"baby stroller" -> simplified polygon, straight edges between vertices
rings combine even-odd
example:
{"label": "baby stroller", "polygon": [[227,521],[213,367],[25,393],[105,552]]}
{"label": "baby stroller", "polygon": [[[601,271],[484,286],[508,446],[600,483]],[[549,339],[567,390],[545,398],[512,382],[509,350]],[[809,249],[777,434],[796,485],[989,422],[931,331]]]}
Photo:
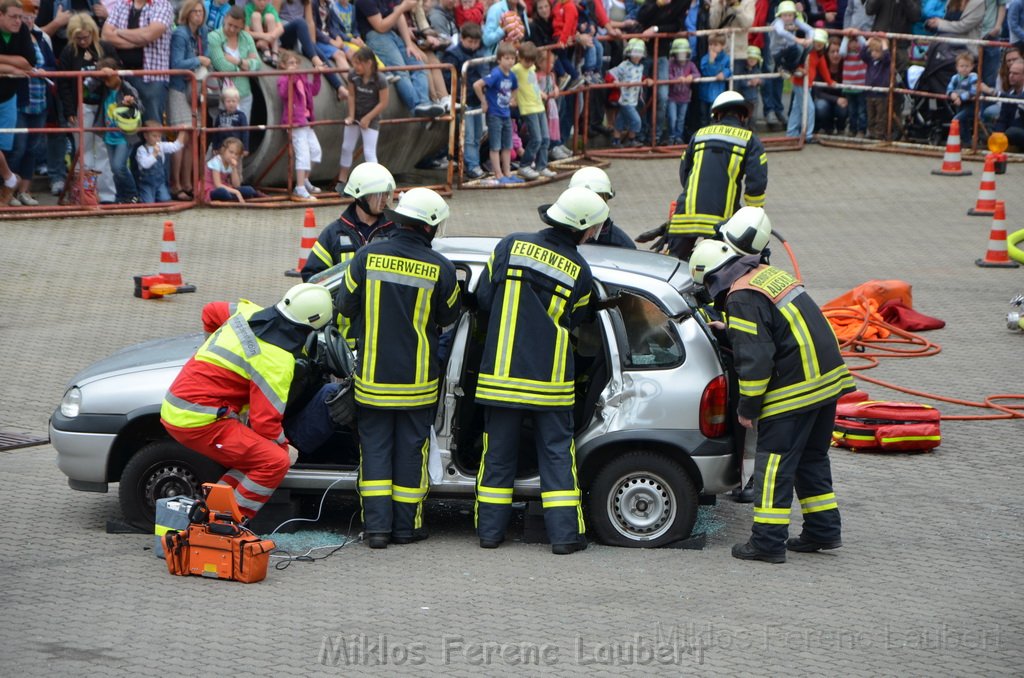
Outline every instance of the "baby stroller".
{"label": "baby stroller", "polygon": [[[949,127],[955,113],[947,98],[915,97],[912,100],[903,135],[907,141],[926,143],[936,146],[943,145],[947,139]],[[925,64],[912,88],[919,92],[945,95],[949,81],[956,72],[956,54],[964,48],[948,43],[932,43],[926,53]]]}

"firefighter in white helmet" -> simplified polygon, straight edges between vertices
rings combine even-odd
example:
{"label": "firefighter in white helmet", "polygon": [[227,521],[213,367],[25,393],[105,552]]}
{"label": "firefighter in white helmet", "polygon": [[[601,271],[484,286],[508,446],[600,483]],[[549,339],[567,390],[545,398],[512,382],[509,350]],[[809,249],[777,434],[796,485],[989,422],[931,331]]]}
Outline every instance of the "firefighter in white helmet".
{"label": "firefighter in white helmet", "polygon": [[605,201],[590,189],[578,186],[566,189],[553,204],[540,206],[540,219],[550,227],[535,233],[514,233],[499,241],[477,286],[476,297],[480,309],[490,316],[475,400],[485,407],[483,450],[476,491],[476,517],[481,548],[496,548],[503,542],[511,514],[520,436],[524,419],[531,416],[540,473],[542,507],[549,539],[554,554],[569,554],[586,548],[579,482],[576,473],[573,416],[575,396],[573,354],[568,335],[594,312],[593,279],[589,266],[576,247],[596,234],[609,215]]}
{"label": "firefighter in white helmet", "polygon": [[[797,279],[783,270],[761,263],[758,255],[742,255],[724,242],[708,239],[697,244],[688,263],[693,280],[707,289],[717,308],[726,312],[728,337],[732,347],[739,388],[737,419],[745,429],[758,425],[753,488],[755,496],[753,526],[749,541],[732,547],[733,557],[775,563],[786,562],[786,549],[803,553],[841,547],[841,522],[828,459],[837,398],[855,388],[828,321]],[[803,530],[799,537],[788,539],[789,511],[795,489],[803,514]]]}
{"label": "firefighter in white helmet", "polygon": [[430,188],[413,188],[402,195],[395,209],[385,213],[398,227],[389,240],[371,242],[354,255],[338,294],[338,309],[351,321],[360,359],[354,379],[360,450],[360,471],[357,485],[363,508],[364,531],[369,548],[385,548],[390,544],[409,544],[427,537],[422,528],[422,503],[428,490],[427,461],[430,429],[439,395],[438,339],[441,328],[454,322],[460,309],[460,293],[453,264],[431,248],[431,242],[448,220],[449,208],[444,199]]}
{"label": "firefighter in white helmet", "polygon": [[239,305],[237,311],[207,339],[179,373],[165,397],[161,409],[161,422],[173,438],[183,445],[215,461],[228,469],[220,481],[233,487],[236,501],[245,517],[252,518],[270,497],[283,479],[290,466],[288,440],[284,431],[285,409],[296,372],[296,362],[302,356],[309,334],[326,326],[334,315],[331,293],[320,285],[300,283],[289,290],[277,305],[267,308],[249,303]]}
{"label": "firefighter in white helmet", "polygon": [[[596,167],[585,167],[576,171],[572,176],[569,183],[569,187],[580,187],[587,188],[596,193],[607,203],[615,196],[611,181],[607,174],[603,169]],[[609,215],[596,235],[585,243],[620,247],[630,249],[636,249],[636,246],[627,234],[620,228],[616,226]]]}

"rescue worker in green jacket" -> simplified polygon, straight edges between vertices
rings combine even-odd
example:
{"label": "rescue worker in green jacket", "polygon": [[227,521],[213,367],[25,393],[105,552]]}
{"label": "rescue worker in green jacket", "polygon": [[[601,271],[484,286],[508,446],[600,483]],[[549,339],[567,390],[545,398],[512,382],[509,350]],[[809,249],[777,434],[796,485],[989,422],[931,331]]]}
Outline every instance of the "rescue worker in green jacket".
{"label": "rescue worker in green jacket", "polygon": [[596,234],[610,213],[604,200],[588,188],[572,187],[563,192],[554,204],[540,206],[540,219],[550,227],[537,233],[515,233],[499,241],[478,284],[475,298],[482,313],[490,315],[475,400],[485,406],[484,449],[477,480],[476,522],[481,548],[497,548],[504,539],[510,515],[523,419],[532,417],[546,529],[554,554],[568,554],[587,548],[575,459],[573,412],[575,396],[574,368],[570,332],[594,313],[591,270],[576,247]]}
{"label": "rescue worker in green jacket", "polygon": [[427,537],[422,529],[422,503],[428,491],[427,459],[429,448],[429,433],[439,395],[438,337],[441,328],[456,321],[461,306],[454,265],[431,248],[431,240],[449,217],[449,207],[441,196],[428,188],[414,188],[403,194],[396,208],[385,213],[399,227],[389,240],[371,243],[355,253],[336,298],[340,312],[353,321],[353,332],[357,340],[359,364],[354,378],[360,453],[358,488],[362,503],[365,539],[370,548],[386,548],[389,543],[408,544]]}
{"label": "rescue worker in green jacket", "polygon": [[694,134],[680,163],[682,191],[677,199],[675,211],[667,227],[665,244],[669,253],[683,260],[688,260],[697,239],[714,237],[716,225],[732,216],[743,202],[747,206],[764,207],[768,175],[767,156],[761,141],[746,125],[751,113],[750,104],[736,91],[726,91],[719,95],[712,104],[711,111],[714,121]]}
{"label": "rescue worker in green jacket", "polygon": [[[718,308],[725,308],[728,337],[732,346],[739,387],[738,420],[747,429],[758,423],[754,476],[755,501],[752,534],[747,543],[733,546],[733,557],[775,563],[786,562],[786,550],[808,552],[841,547],[841,521],[832,482],[828,453],[838,397],[855,389],[830,324],[796,278],[781,269],[760,263],[760,254],[741,255],[726,242],[705,239],[696,245],[688,264],[695,283],[704,285]],[[794,489],[799,497],[804,519],[802,535],[787,540],[790,509]]]}

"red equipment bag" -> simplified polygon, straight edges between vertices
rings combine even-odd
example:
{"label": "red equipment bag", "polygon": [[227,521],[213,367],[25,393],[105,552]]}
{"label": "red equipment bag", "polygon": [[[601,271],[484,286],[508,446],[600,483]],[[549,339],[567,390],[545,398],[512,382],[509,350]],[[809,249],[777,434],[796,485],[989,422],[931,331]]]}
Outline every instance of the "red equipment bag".
{"label": "red equipment bag", "polygon": [[850,402],[849,396],[866,395],[861,392],[855,392],[840,400],[837,406],[836,419],[833,432],[833,445],[859,451],[891,452],[908,451],[928,451],[940,445],[940,412],[932,407],[924,404],[903,402],[862,400],[858,402]]}

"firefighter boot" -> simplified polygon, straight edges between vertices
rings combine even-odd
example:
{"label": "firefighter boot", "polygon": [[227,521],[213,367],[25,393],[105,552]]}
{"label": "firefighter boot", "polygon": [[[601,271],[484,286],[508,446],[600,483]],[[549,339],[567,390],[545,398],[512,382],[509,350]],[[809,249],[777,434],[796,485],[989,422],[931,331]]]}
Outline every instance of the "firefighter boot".
{"label": "firefighter boot", "polygon": [[802,536],[798,537],[789,539],[786,543],[786,547],[790,551],[806,553],[816,552],[822,550],[830,550],[842,547],[842,541],[838,540],[827,542],[819,542],[806,539]]}
{"label": "firefighter boot", "polygon": [[759,560],[765,562],[777,564],[786,562],[786,553],[784,552],[777,554],[765,553],[757,550],[748,541],[747,543],[734,545],[731,552],[733,557],[745,560]]}

